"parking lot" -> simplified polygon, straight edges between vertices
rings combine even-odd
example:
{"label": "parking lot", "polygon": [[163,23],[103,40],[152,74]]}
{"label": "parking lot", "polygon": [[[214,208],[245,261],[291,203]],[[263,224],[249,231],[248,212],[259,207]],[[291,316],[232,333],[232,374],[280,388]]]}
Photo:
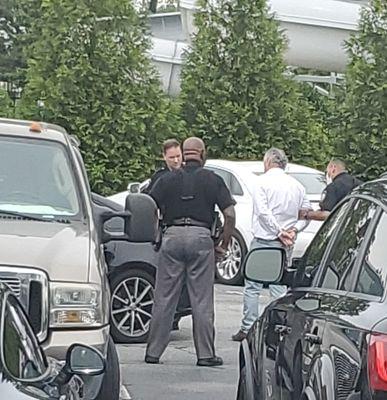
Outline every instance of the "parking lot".
{"label": "parking lot", "polygon": [[145,348],[145,344],[118,345],[119,354],[122,373],[123,383],[133,400],[179,400],[183,399],[190,400],[200,400],[215,399],[230,400],[235,399],[238,375],[238,359],[239,343],[231,341],[231,335],[238,330],[241,316],[243,287],[216,285],[215,291],[216,301],[216,335],[217,353],[225,360],[222,367],[209,368],[196,366],[196,358],[192,338],[190,317],[183,318],[180,324],[180,331],[173,332],[170,344],[162,359],[163,365],[151,365],[143,363]]}

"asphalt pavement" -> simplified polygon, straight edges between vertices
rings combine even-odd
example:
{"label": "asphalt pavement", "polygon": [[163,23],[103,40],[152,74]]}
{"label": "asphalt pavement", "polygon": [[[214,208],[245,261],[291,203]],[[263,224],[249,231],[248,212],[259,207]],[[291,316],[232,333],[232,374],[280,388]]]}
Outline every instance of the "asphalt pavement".
{"label": "asphalt pavement", "polygon": [[163,364],[155,365],[144,364],[145,344],[118,345],[121,368],[122,380],[124,386],[133,400],[206,400],[216,399],[227,400],[235,400],[238,380],[238,361],[239,343],[232,342],[231,337],[239,328],[242,311],[243,287],[216,285],[215,290],[216,318],[216,344],[217,354],[223,358],[224,366],[210,368],[196,366],[196,357],[192,339],[191,318],[187,316],[180,321],[180,330],[172,333],[170,343],[161,360]]}

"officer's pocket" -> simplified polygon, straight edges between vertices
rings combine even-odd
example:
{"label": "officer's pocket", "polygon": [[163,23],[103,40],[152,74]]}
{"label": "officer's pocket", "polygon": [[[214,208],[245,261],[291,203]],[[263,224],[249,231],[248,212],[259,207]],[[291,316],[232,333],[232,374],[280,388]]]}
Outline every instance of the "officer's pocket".
{"label": "officer's pocket", "polygon": [[197,240],[198,246],[200,250],[205,251],[213,250],[214,248],[214,243],[210,235],[200,234],[197,238]]}

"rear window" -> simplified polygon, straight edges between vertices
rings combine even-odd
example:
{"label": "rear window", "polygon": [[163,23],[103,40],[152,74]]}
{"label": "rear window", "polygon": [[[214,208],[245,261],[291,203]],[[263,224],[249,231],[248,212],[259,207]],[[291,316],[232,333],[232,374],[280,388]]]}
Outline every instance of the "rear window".
{"label": "rear window", "polygon": [[[303,185],[306,191],[306,195],[321,195],[326,187],[326,182],[324,174],[320,173],[289,173],[289,175],[293,177]],[[254,172],[254,174],[259,176],[263,174],[263,172]]]}
{"label": "rear window", "polygon": [[321,195],[325,188],[326,187],[326,183],[324,174],[304,173],[290,173],[290,175],[300,182],[305,188],[307,195]]}

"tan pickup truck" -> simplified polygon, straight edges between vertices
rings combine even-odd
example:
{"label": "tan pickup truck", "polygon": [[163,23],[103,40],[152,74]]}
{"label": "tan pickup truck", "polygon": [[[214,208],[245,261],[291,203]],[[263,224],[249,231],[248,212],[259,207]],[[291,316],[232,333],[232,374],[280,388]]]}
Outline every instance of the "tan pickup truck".
{"label": "tan pickup truck", "polygon": [[[4,282],[16,293],[28,314],[36,334],[46,353],[59,359],[64,359],[67,349],[75,342],[89,345],[99,349],[106,359],[106,373],[102,376],[88,377],[85,383],[85,399],[118,400],[120,387],[119,364],[115,346],[110,336],[110,294],[102,243],[109,241],[109,237],[103,229],[103,225],[111,216],[112,212],[101,209],[98,213],[92,203],[87,177],[76,140],[69,136],[62,127],[46,124],[0,119],[0,281]],[[140,226],[145,224],[133,215],[130,219],[132,223],[130,232],[128,217],[125,223],[126,229],[132,235],[138,221]],[[142,239],[147,239],[141,231]]]}

